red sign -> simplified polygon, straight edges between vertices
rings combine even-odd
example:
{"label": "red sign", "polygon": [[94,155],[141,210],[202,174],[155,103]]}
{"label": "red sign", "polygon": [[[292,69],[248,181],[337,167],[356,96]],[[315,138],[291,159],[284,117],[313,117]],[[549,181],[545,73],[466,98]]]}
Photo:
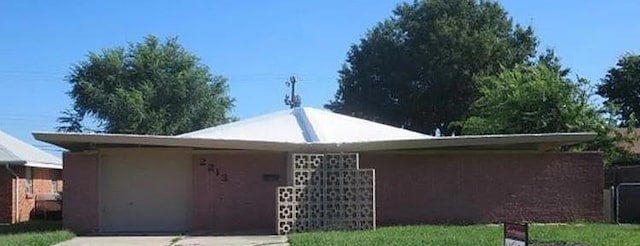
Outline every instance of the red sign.
{"label": "red sign", "polygon": [[504,223],[504,246],[528,246],[528,224],[508,223]]}

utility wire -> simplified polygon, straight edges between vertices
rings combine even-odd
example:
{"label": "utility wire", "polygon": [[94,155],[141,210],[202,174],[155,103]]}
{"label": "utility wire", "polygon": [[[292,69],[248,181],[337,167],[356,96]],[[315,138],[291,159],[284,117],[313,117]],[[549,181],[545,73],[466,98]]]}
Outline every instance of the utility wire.
{"label": "utility wire", "polygon": [[[230,80],[229,83],[254,83],[255,81],[274,80],[281,80],[290,76],[288,74],[272,73],[257,73],[253,74],[249,73],[250,74],[213,74],[222,76]],[[52,72],[42,71],[33,71],[11,70],[0,70],[0,75],[9,75],[32,76],[41,76],[60,79],[64,79],[67,75]],[[313,78],[313,81],[317,81],[316,83],[324,82],[325,81],[330,82],[334,82],[337,80],[337,76],[320,76],[308,74],[297,74],[301,78]],[[4,80],[0,80],[0,83],[13,83],[9,81]],[[50,82],[45,80],[33,81],[36,82]],[[22,83],[20,82],[12,82],[14,83]],[[272,83],[276,83],[275,81]]]}

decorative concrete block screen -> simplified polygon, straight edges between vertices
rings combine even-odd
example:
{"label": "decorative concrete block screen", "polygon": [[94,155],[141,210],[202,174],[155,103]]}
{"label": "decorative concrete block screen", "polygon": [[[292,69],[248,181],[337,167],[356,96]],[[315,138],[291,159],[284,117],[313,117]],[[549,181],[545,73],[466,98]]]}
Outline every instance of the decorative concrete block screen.
{"label": "decorative concrete block screen", "polygon": [[292,160],[293,186],[278,187],[277,194],[278,233],[283,235],[292,231],[299,232],[313,230],[375,229],[375,173],[373,169],[359,169],[358,154],[352,153],[332,153],[328,154],[292,154]]}

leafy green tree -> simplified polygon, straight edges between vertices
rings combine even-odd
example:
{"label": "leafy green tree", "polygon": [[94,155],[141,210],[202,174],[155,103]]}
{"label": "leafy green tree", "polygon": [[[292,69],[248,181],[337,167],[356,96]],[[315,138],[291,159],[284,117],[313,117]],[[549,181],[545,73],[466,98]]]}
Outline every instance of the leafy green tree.
{"label": "leafy green tree", "polygon": [[[598,87],[597,95],[598,94],[606,99],[605,103],[617,105],[618,107],[614,114],[620,117],[622,125],[630,119],[632,115],[640,115],[640,55],[627,54],[618,61],[615,67],[611,68]],[[638,127],[640,126],[637,121],[633,121],[636,123],[632,126]]]}
{"label": "leafy green tree", "polygon": [[57,130],[61,132],[81,132],[85,131],[85,129],[83,125],[82,126],[83,117],[76,112],[72,110],[66,110],[62,112],[63,116],[59,117],[57,121],[63,125],[57,127]]}
{"label": "leafy green tree", "polygon": [[608,165],[614,162],[633,158],[632,154],[624,149],[623,143],[632,141],[628,134],[615,128],[615,119],[603,117],[609,110],[605,108],[597,108],[590,104],[590,96],[584,88],[589,82],[579,77],[575,82],[565,76],[567,70],[560,67],[558,62],[548,62],[554,60],[542,59],[535,65],[519,65],[511,69],[505,69],[497,75],[483,77],[478,79],[479,91],[481,95],[472,105],[469,118],[463,122],[453,123],[462,129],[462,134],[522,134],[566,132],[595,132],[599,135],[596,140],[590,143],[572,147],[579,150],[599,150],[604,152],[605,162]]}
{"label": "leafy green tree", "polygon": [[178,43],[176,37],[161,41],[155,36],[149,36],[139,43],[133,43],[125,48],[120,47],[104,50],[99,53],[89,52],[88,59],[74,66],[67,79],[73,88],[68,93],[74,101],[73,110],[67,111],[58,121],[64,125],[58,128],[61,131],[78,131],[84,129],[79,123],[88,115],[97,120],[104,132],[113,133],[148,134],[160,134],[173,135],[224,123],[230,121],[229,112],[234,102],[227,94],[228,86],[225,77],[211,75],[207,67],[201,64],[198,57],[190,53]]}
{"label": "leafy green tree", "polygon": [[558,70],[542,64],[532,66],[526,65],[519,65],[512,69],[505,69],[499,74],[480,78],[478,82],[480,98],[473,103],[470,112],[470,116],[462,126],[462,134],[516,134],[595,131],[604,123],[599,111],[589,104],[589,97],[582,87],[588,83],[583,78],[575,81],[562,77]]}
{"label": "leafy green tree", "polygon": [[470,105],[478,96],[474,80],[475,76],[482,74],[494,74],[500,71],[502,67],[511,68],[517,64],[526,63],[535,53],[537,41],[530,27],[525,28],[514,24],[503,8],[496,1],[456,0],[427,0],[401,4],[393,11],[394,15],[371,29],[357,45],[353,45],[347,55],[346,63],[339,72],[339,86],[334,99],[324,107],[334,111],[369,119],[396,126],[427,133],[433,133],[439,128],[443,133],[458,132],[459,129],[447,127],[450,122],[464,119]]}

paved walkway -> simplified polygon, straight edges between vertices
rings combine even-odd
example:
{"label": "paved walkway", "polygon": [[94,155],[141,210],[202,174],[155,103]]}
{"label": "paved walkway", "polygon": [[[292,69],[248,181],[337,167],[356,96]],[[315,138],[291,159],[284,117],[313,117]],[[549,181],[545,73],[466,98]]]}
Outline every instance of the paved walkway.
{"label": "paved walkway", "polygon": [[287,240],[285,236],[267,235],[249,235],[247,236],[96,236],[78,237],[58,244],[55,246],[134,246],[132,245],[141,246],[211,246],[218,245],[241,246],[288,246]]}

